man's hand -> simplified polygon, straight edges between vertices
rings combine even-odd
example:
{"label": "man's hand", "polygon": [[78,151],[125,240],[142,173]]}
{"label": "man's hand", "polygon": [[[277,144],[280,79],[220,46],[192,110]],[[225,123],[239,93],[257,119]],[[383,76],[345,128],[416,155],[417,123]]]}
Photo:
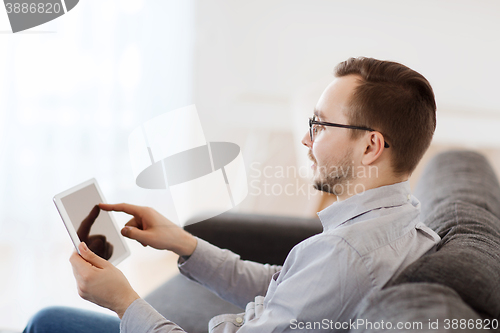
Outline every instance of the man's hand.
{"label": "man's hand", "polygon": [[121,204],[104,204],[102,203],[98,205],[102,210],[124,212],[134,217],[127,223],[121,232],[123,236],[136,240],[144,246],[148,245],[157,249],[164,249],[172,251],[181,256],[190,256],[194,251],[197,244],[196,238],[177,225],[173,223],[153,209],[148,207],[137,206],[123,203]]}
{"label": "man's hand", "polygon": [[70,257],[70,261],[73,268],[73,272],[77,282],[78,292],[82,298],[98,305],[109,309],[117,313],[121,320],[126,310],[139,296],[132,288],[123,273],[106,260],[98,256],[87,248],[84,242],[79,244],[80,255],[76,252]]}

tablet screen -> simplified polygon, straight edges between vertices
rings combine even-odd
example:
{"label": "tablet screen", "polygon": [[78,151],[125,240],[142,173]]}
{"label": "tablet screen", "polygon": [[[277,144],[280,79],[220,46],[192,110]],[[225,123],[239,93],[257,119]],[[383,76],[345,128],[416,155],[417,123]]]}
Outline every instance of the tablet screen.
{"label": "tablet screen", "polygon": [[65,196],[60,198],[66,212],[80,240],[86,243],[90,250],[106,260],[113,261],[128,252],[120,238],[121,237],[112,220],[109,212],[101,210],[98,205],[103,201],[94,183],[91,184]]}

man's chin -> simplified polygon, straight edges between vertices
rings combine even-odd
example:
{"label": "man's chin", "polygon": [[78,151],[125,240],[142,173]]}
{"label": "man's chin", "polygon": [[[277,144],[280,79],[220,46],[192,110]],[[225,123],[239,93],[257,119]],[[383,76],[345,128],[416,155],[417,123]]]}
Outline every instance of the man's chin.
{"label": "man's chin", "polygon": [[314,181],[313,184],[313,188],[320,191],[336,195],[333,191],[333,189],[331,185],[320,181]]}

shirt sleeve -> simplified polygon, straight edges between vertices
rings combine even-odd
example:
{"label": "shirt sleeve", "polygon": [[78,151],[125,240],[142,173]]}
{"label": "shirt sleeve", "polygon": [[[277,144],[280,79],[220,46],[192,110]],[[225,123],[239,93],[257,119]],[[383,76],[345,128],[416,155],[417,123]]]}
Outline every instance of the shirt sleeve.
{"label": "shirt sleeve", "polygon": [[120,333],[158,333],[181,332],[185,332],[183,329],[174,323],[166,319],[160,314],[150,305],[142,299],[137,299],[128,307],[122,318],[120,325]]}
{"label": "shirt sleeve", "polygon": [[[145,301],[142,299],[138,299],[132,303],[126,311],[122,319],[120,326],[120,333],[168,333],[173,332],[177,333],[182,332],[186,333],[181,327],[166,319]],[[210,327],[209,332],[212,333],[235,333],[243,325],[245,312],[241,314],[225,314],[217,316],[212,321],[216,322],[215,327]]]}
{"label": "shirt sleeve", "polygon": [[221,249],[203,240],[198,238],[197,247],[187,261],[180,259],[179,264],[179,269],[181,273],[190,279],[197,282],[206,287],[223,299],[245,309],[246,304],[254,300],[256,296],[264,296],[268,288],[273,275],[281,270],[282,266],[256,263],[251,261],[241,260],[240,256],[228,250]]}

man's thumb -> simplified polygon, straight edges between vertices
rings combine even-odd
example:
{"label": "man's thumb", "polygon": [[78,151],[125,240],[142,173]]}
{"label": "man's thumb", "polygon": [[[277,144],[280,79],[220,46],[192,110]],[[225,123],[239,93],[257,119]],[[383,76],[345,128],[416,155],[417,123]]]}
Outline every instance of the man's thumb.
{"label": "man's thumb", "polygon": [[145,244],[144,240],[144,231],[132,226],[125,226],[121,231],[122,235],[128,238],[130,238],[136,240],[144,245]]}
{"label": "man's thumb", "polygon": [[85,242],[81,242],[79,245],[80,254],[86,261],[99,268],[104,268],[104,267],[108,262],[91,251],[87,246]]}

